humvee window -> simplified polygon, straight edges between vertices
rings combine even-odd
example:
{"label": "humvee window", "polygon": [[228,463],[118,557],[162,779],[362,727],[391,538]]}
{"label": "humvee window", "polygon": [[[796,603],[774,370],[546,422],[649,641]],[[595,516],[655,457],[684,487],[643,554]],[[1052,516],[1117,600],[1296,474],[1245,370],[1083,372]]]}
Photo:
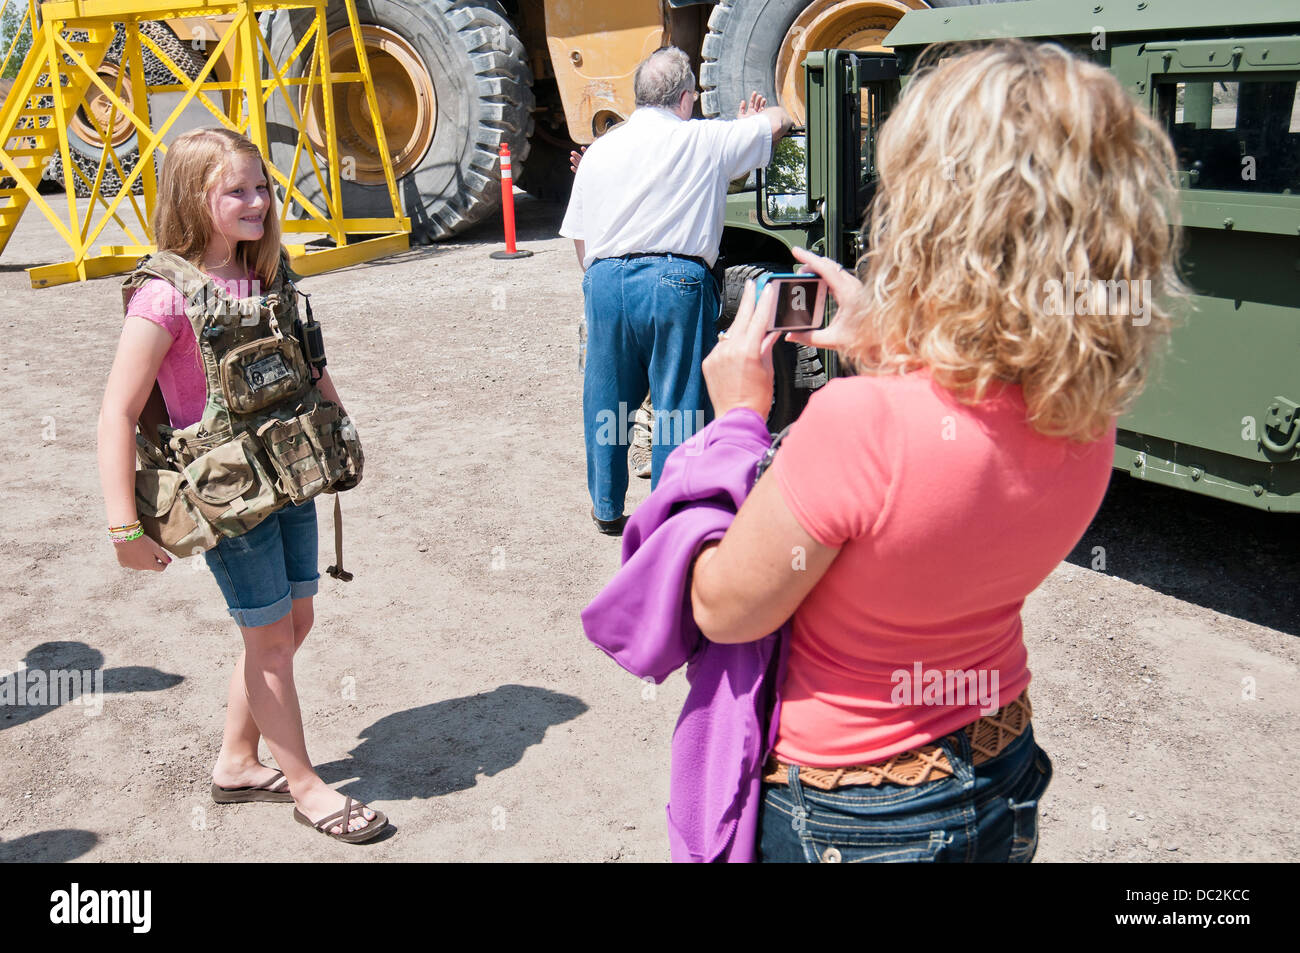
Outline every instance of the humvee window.
{"label": "humvee window", "polygon": [[806,220],[808,216],[808,189],[806,175],[807,153],[807,138],[805,134],[793,134],[778,141],[774,147],[770,163],[765,172],[765,186],[768,218],[775,222],[797,222]]}
{"label": "humvee window", "polygon": [[1163,84],[1159,89],[1159,113],[1173,141],[1186,188],[1281,194],[1300,194],[1300,105],[1296,82],[1260,80],[1205,80]]}
{"label": "humvee window", "polygon": [[861,198],[860,204],[865,210],[874,195],[878,177],[876,162],[877,137],[889,104],[879,88],[868,86],[861,91],[860,113],[861,117],[859,150],[860,162],[860,175],[859,186]]}

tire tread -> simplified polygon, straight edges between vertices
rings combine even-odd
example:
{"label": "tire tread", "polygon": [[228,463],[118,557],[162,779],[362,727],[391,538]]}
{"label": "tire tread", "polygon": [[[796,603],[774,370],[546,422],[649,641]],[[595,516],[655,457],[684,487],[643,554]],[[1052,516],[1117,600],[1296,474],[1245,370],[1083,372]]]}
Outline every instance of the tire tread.
{"label": "tire tread", "polygon": [[[413,219],[412,242],[424,243],[444,239],[484,219],[500,208],[500,186],[497,174],[497,158],[502,141],[510,143],[516,178],[529,152],[528,140],[532,133],[533,79],[524,47],[503,7],[494,0],[426,0],[403,16],[411,18],[405,33],[385,14],[377,16],[374,7],[362,1],[359,11],[363,22],[381,22],[411,38],[417,24],[441,16],[462,57],[468,60],[469,70],[463,72],[473,120],[452,160],[447,149],[437,162],[453,161],[458,170],[453,179],[455,193],[420,195],[421,209],[407,208],[406,214]],[[289,19],[289,10],[274,14],[272,27],[297,39],[310,21],[299,17]],[[310,198],[320,191],[310,174],[298,184]],[[376,203],[388,208],[386,189]]]}

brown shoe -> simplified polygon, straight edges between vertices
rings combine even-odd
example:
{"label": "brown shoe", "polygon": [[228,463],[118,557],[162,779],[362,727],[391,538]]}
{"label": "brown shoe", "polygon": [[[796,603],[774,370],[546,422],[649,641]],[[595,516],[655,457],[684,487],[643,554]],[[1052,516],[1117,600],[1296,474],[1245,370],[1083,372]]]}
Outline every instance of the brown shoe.
{"label": "brown shoe", "polygon": [[613,521],[606,521],[595,518],[594,506],[591,511],[591,517],[597,526],[601,533],[611,536],[622,536],[628,517],[624,515]]}

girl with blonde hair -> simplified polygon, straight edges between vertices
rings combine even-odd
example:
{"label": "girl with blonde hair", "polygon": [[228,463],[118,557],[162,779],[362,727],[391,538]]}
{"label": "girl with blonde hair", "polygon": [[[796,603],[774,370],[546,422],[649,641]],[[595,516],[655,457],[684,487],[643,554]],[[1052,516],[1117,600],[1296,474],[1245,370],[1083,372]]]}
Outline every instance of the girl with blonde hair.
{"label": "girl with blonde hair", "polygon": [[[1051,777],[1051,762],[1034,741],[1026,689],[1030,680],[1020,612],[1025,599],[1076,545],[1099,507],[1110,477],[1118,416],[1138,394],[1169,321],[1168,302],[1185,294],[1175,272],[1177,245],[1175,157],[1167,137],[1109,73],[1055,46],[1006,40],[967,52],[937,51],[927,58],[883,127],[878,144],[879,184],[860,281],[833,261],[797,251],[804,268],[825,278],[841,309],[829,327],[789,338],[840,352],[859,374],[834,380],[814,395],[722,539],[700,549],[690,589],[694,617],[705,637],[724,644],[754,641],[793,620],[776,743],[764,775],[759,851],[764,860],[1031,860],[1037,845],[1037,804]],[[755,306],[751,288],[731,329],[705,362],[704,373],[716,412],[767,415],[772,396],[770,294]],[[1115,303],[1119,283],[1143,297]],[[1061,308],[1062,294],[1077,296],[1081,307]]]}
{"label": "girl with blonde hair", "polygon": [[[386,817],[330,789],[315,772],[308,756],[293,675],[293,656],[311,630],[318,580],[315,500],[281,508],[244,535],[223,539],[204,555],[242,635],[245,646],[230,682],[223,742],[213,772],[212,797],[219,803],[260,801],[295,802],[295,818],[343,841],[358,842],[376,837],[386,825]],[[157,247],[186,259],[235,297],[251,297],[273,284],[281,263],[280,231],[268,169],[256,146],[242,135],[216,127],[194,130],[179,137],[169,146],[160,179],[154,226]],[[169,283],[153,278],[132,295],[100,411],[98,459],[110,530],[119,563],[129,569],[163,571],[172,562],[167,551],[139,531],[135,495],[136,425],[157,381],[172,427],[184,428],[201,419],[207,399],[205,378],[183,295]],[[326,399],[343,406],[327,370],[315,384]],[[279,767],[278,771],[260,763],[258,749],[263,736]]]}

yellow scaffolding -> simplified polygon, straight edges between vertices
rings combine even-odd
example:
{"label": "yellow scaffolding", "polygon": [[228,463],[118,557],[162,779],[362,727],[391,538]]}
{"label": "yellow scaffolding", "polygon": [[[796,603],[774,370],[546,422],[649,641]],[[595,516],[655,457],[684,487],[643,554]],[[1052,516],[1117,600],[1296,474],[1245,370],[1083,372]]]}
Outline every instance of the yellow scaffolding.
{"label": "yellow scaffolding", "polygon": [[[59,0],[38,4],[30,0],[27,17],[33,30],[31,47],[0,113],[0,168],[16,185],[0,190],[0,254],[28,204],[37,207],[64,239],[74,255],[69,261],[27,269],[36,288],[131,270],[140,257],[155,250],[151,224],[156,197],[157,155],[167,152],[163,139],[187,107],[197,100],[224,126],[247,136],[258,146],[281,193],[281,223],[284,234],[326,234],[335,247],[309,252],[305,245],[286,244],[296,272],[309,275],[394,253],[409,246],[410,219],[400,215],[400,203],[354,0],[344,0],[359,70],[343,73],[332,71],[325,27],[327,0],[217,0],[179,5],[169,0]],[[348,218],[343,213],[339,146],[336,140],[333,85],[362,82],[393,210],[389,218]],[[216,16],[233,17],[199,75],[192,80],[139,26],[142,21]],[[106,146],[93,182],[70,159],[67,125],[93,83],[111,108],[102,126],[89,109],[82,112],[97,128]],[[314,10],[314,21],[283,63],[276,63],[257,23],[257,13],[301,8]],[[288,173],[272,164],[264,106],[276,94],[283,96],[299,133]],[[301,113],[290,89],[306,85],[305,104],[320,87],[327,155],[324,171],[308,139]],[[66,223],[36,189],[55,154],[61,157],[68,210]],[[129,175],[109,143],[119,110],[136,128],[139,155]],[[123,66],[113,89],[96,73],[120,24],[124,34]],[[183,92],[180,102],[151,130],[148,93]],[[148,85],[143,68],[144,47],[174,74],[176,83]],[[308,198],[296,184],[303,154],[313,168],[324,209]],[[100,246],[98,255],[90,250],[110,220],[117,222],[133,244]],[[228,47],[233,54],[233,75],[224,83],[211,74]],[[110,160],[122,183],[115,195],[100,194]],[[92,197],[83,217],[76,200],[76,176],[89,187]],[[289,69],[310,47],[311,62],[300,77],[288,77]],[[130,204],[143,239],[122,220],[124,201]],[[121,83],[129,75],[132,103],[123,102]],[[348,233],[378,236],[348,244]],[[133,191],[139,180],[145,202],[142,210]],[[295,204],[307,217],[288,218]]]}

